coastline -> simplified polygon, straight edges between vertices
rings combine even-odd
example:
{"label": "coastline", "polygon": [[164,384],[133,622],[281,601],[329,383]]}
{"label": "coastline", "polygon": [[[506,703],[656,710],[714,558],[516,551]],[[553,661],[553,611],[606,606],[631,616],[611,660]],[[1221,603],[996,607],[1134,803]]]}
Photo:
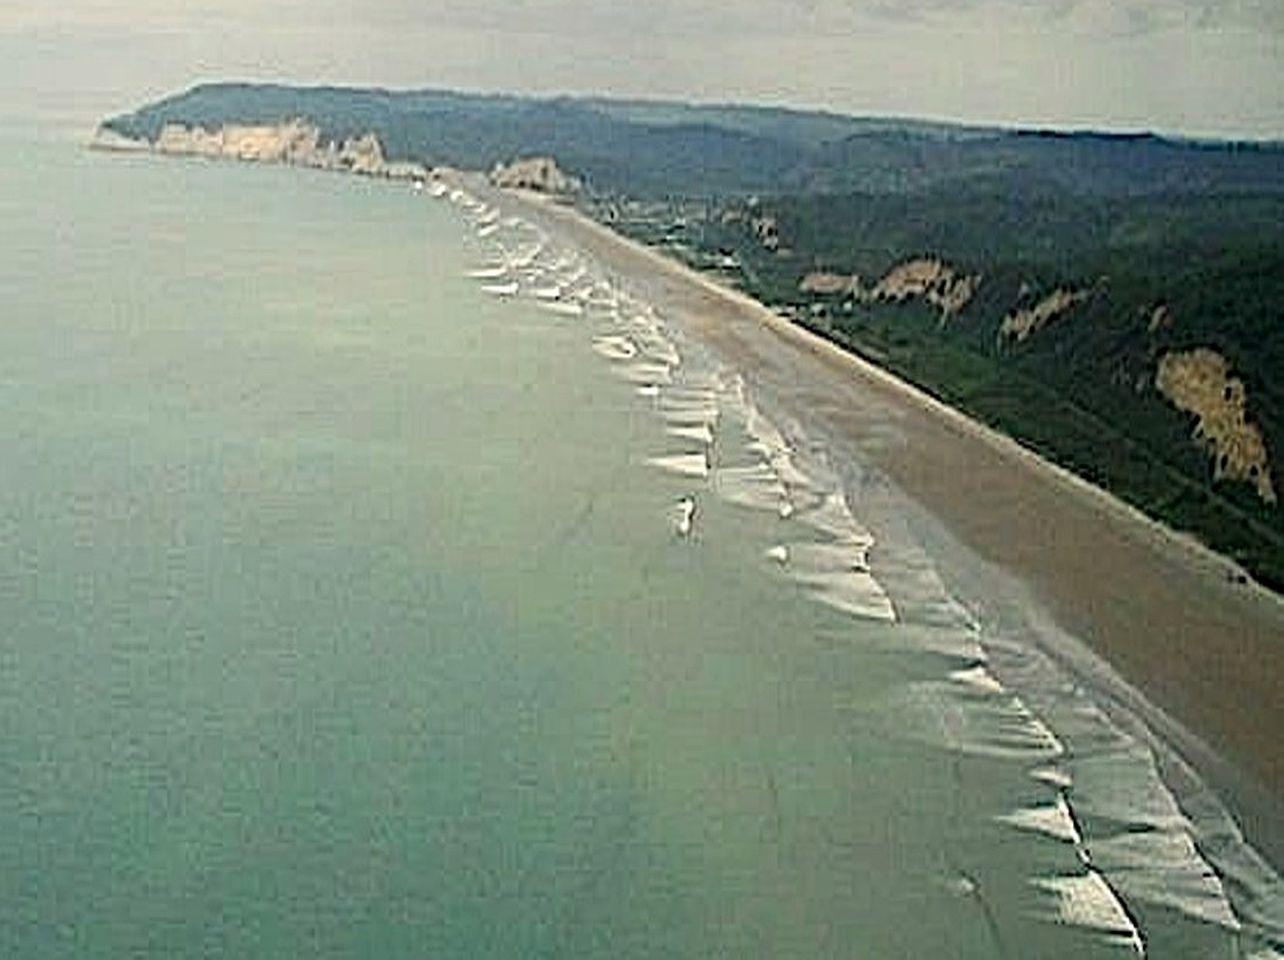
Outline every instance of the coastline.
{"label": "coastline", "polygon": [[[482,242],[503,228],[512,230],[470,250],[486,264],[504,263],[515,282],[482,290],[501,297],[550,298],[540,278],[561,272],[563,299],[601,305],[587,291],[615,290],[623,307],[640,302],[695,368],[734,377],[742,399],[763,415],[791,451],[817,465],[867,531],[872,545],[861,561],[912,627],[917,621],[904,550],[918,551],[971,637],[977,672],[1058,736],[1058,769],[1027,771],[1040,784],[1053,784],[1082,868],[1126,911],[1134,895],[1144,909],[1166,909],[1162,890],[1173,890],[1181,913],[1255,936],[1269,947],[1281,945],[1280,867],[1284,860],[1284,811],[1268,775],[1276,756],[1271,739],[1278,713],[1271,694],[1279,674],[1271,632],[1284,621],[1281,597],[1230,582],[1238,567],[1191,538],[1175,532],[892,374],[778,315],[760,303],[623,236],[546,195],[501,189],[481,173],[435,170],[414,192],[451,201]],[[1173,679],[1171,646],[1204,643],[1194,670],[1220,656],[1230,667],[1159,693],[1145,683]],[[1257,723],[1258,738],[1233,744],[1213,740],[1190,704],[1229,716],[1240,735]],[[1266,634],[1250,634],[1250,651],[1232,658],[1242,623],[1265,624]],[[1222,621],[1216,636],[1188,618],[1184,603],[1206,603],[1201,620]],[[884,717],[913,721],[915,704],[896,700]],[[1115,730],[1127,748],[1101,751],[1100,730]],[[1163,821],[1147,820],[1150,796],[1170,805]],[[1158,599],[1150,588],[1156,579],[1179,584]],[[1052,808],[1036,806],[994,818],[1002,822]],[[1146,849],[1145,859],[1120,858],[1135,840]],[[586,266],[595,286],[571,290]],[[480,280],[496,276],[489,266],[465,273]],[[1078,719],[1074,700],[1093,721],[1093,731]],[[1181,863],[1170,862],[1168,840],[1180,847]],[[1136,657],[1125,674],[1117,648]],[[1249,652],[1265,656],[1261,665],[1241,662]],[[1205,892],[1186,900],[1187,882]],[[1095,759],[1124,764],[1093,770]],[[1149,586],[1126,597],[1134,579]],[[565,315],[601,319],[578,308]],[[951,682],[978,682],[951,672]]]}
{"label": "coastline", "polygon": [[1193,767],[1225,799],[1251,843],[1278,866],[1284,859],[1284,822],[1277,798],[1284,795],[1284,751],[1277,739],[1284,726],[1284,660],[1284,600],[1263,587],[1238,582],[1240,568],[1190,536],[1171,530],[1124,502],[866,360],[779,316],[762,304],[609,230],[575,210],[536,193],[507,191],[527,212],[554,223],[606,265],[633,279],[650,273],[654,303],[680,314],[686,327],[795,415],[802,415],[828,439],[854,450],[945,531],[971,560],[979,560],[1029,592],[1056,628],[1086,648],[1087,657],[1068,649],[1053,650],[1061,662],[1126,709],[1140,715],[1157,738]]}
{"label": "coastline", "polygon": [[[941,530],[970,578],[979,562],[1006,579],[1005,589],[1028,593],[1022,628],[1047,653],[1112,702],[1142,718],[1157,741],[1194,769],[1226,801],[1247,837],[1278,869],[1284,865],[1284,747],[1276,744],[1284,719],[1284,598],[1242,577],[1242,568],[1189,535],[1178,532],[881,367],[772,311],[742,292],[728,287],[618,233],[543,192],[495,187],[482,174],[443,169],[416,171],[417,177],[391,176],[383,170],[295,162],[288,157],[224,154],[220,145],[219,159],[289,165],[395,179],[431,179],[462,187],[559,229],[566,239],[645,290],[648,300],[681,317],[684,327],[836,448],[871,466]],[[1069,646],[1047,646],[1055,631],[1072,640]],[[150,147],[159,156],[188,157],[193,153]]]}

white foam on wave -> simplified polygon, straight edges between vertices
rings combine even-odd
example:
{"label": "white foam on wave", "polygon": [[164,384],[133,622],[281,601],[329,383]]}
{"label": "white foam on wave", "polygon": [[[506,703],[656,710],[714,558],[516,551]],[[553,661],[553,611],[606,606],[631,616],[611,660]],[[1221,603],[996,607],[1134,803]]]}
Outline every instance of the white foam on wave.
{"label": "white foam on wave", "polygon": [[871,574],[861,571],[835,571],[800,574],[795,575],[797,580],[808,587],[812,597],[824,605],[859,618],[893,622],[897,619],[895,609],[883,588]]}
{"label": "white foam on wave", "polygon": [[1054,908],[1048,918],[1059,923],[1101,932],[1117,945],[1130,949],[1139,956],[1145,956],[1145,948],[1139,931],[1110,884],[1096,871],[1090,869],[1083,874],[1038,878],[1031,881],[1034,886],[1055,898]]}
{"label": "white foam on wave", "polygon": [[740,506],[779,513],[788,500],[788,492],[775,473],[768,464],[761,463],[747,466],[721,467],[714,473],[714,489],[721,498],[730,503]]}
{"label": "white foam on wave", "polygon": [[477,230],[477,236],[483,239],[487,238],[495,234],[499,229],[498,224],[492,223],[479,227]]}
{"label": "white foam on wave", "polygon": [[705,453],[690,453],[688,454],[666,455],[648,458],[647,463],[669,473],[686,477],[705,478],[709,475],[709,463]]}
{"label": "white foam on wave", "polygon": [[715,439],[712,431],[708,425],[704,424],[696,425],[682,425],[670,426],[665,430],[668,435],[678,438],[692,440],[708,445],[712,445]]}
{"label": "white foam on wave", "polygon": [[676,346],[670,339],[658,334],[644,334],[638,337],[640,348],[648,357],[673,367],[681,366],[681,357],[677,350]]}
{"label": "white foam on wave", "polygon": [[720,393],[722,402],[728,409],[739,415],[742,419],[746,419],[749,403],[747,398],[744,377],[738,373],[733,373],[723,378],[720,384]]}
{"label": "white foam on wave", "polygon": [[828,571],[851,571],[868,572],[868,549],[873,543],[872,537],[860,538],[853,537],[846,540],[826,542],[803,542],[790,544],[790,553],[795,565],[801,570]]}
{"label": "white foam on wave", "polygon": [[1039,782],[1061,789],[1068,789],[1073,786],[1073,778],[1064,770],[1054,766],[1043,766],[1031,770],[1029,774],[1031,778]]}
{"label": "white foam on wave", "polygon": [[593,339],[593,349],[600,355],[610,360],[619,361],[631,360],[637,356],[638,350],[635,344],[626,337],[614,335],[599,335]]}
{"label": "white foam on wave", "polygon": [[670,368],[666,365],[644,362],[636,362],[619,365],[613,369],[619,376],[628,381],[637,385],[662,385],[669,382],[671,378]]}
{"label": "white foam on wave", "polygon": [[1078,845],[1082,842],[1082,837],[1077,823],[1064,795],[1059,793],[1053,803],[1036,805],[1019,809],[1013,812],[995,817],[998,821],[1020,829],[1045,835],[1067,843]]}
{"label": "white foam on wave", "polygon": [[799,520],[811,528],[836,539],[846,540],[851,539],[867,540],[872,544],[873,538],[865,528],[857,523],[848,505],[845,497],[840,490],[832,490],[823,495],[819,504],[799,514]]}
{"label": "white foam on wave", "polygon": [[599,316],[605,315],[614,318],[616,308],[613,302],[601,298],[595,297],[591,295],[579,298],[586,308],[592,311]]}
{"label": "white foam on wave", "polygon": [[667,391],[663,391],[660,396],[659,413],[668,425],[704,425],[712,429],[719,423],[720,411],[716,404],[703,402],[698,400],[684,401],[672,398]]}
{"label": "white foam on wave", "polygon": [[984,665],[978,664],[971,667],[950,672],[950,680],[982,693],[993,694],[1000,694],[1005,692],[1005,688],[999,680],[994,677]]}
{"label": "white foam on wave", "polygon": [[583,316],[584,310],[579,304],[560,301],[541,301],[537,304],[540,308],[547,312],[565,316]]}
{"label": "white foam on wave", "polygon": [[516,268],[527,268],[533,265],[536,259],[543,250],[543,244],[540,242],[536,242],[513,254],[510,260],[510,264]]}
{"label": "white foam on wave", "polygon": [[891,622],[897,619],[895,608],[883,587],[868,570],[866,551],[872,540],[853,540],[823,543],[793,543],[783,546],[783,564],[793,579],[805,587],[812,598],[839,611],[863,618]]}
{"label": "white foam on wave", "polygon": [[661,392],[659,385],[653,384],[647,384],[636,388],[636,394],[641,397],[652,399],[658,398]]}
{"label": "white foam on wave", "polygon": [[777,427],[754,406],[749,405],[746,411],[745,424],[747,433],[755,439],[750,449],[765,457],[770,458],[789,451],[789,444]]}
{"label": "white foam on wave", "polygon": [[508,272],[507,266],[501,265],[492,265],[478,268],[467,271],[465,276],[472,279],[497,279],[505,276]]}
{"label": "white foam on wave", "polygon": [[664,338],[664,324],[651,314],[633,314],[625,316],[622,322],[628,326],[640,339],[648,340]]}
{"label": "white foam on wave", "polygon": [[900,549],[890,552],[882,558],[882,570],[891,582],[895,583],[907,616],[917,621],[948,627],[974,630],[979,628],[976,618],[945,586],[935,565],[927,554],[919,548],[903,545]]}
{"label": "white foam on wave", "polygon": [[772,454],[770,462],[783,483],[789,488],[792,493],[811,491],[815,489],[815,483],[810,475],[796,464],[792,451],[785,449]]}
{"label": "white foam on wave", "polygon": [[515,282],[504,284],[485,284],[481,286],[481,290],[488,294],[501,297],[510,297],[517,294],[520,285]]}
{"label": "white foam on wave", "polygon": [[676,384],[666,391],[666,398],[673,404],[699,404],[703,406],[716,406],[716,392],[710,388],[703,386],[699,386],[684,382],[680,384]]}
{"label": "white foam on wave", "polygon": [[[782,432],[745,396],[743,380],[738,377],[733,379],[727,390],[732,402],[742,411],[746,433],[753,439],[747,448],[768,462],[790,495],[791,503],[782,515],[788,516],[794,513],[793,500],[800,496],[806,498],[806,510],[825,505],[815,501],[815,493],[824,485],[797,464],[793,448]],[[850,530],[834,529],[826,532],[845,536]],[[827,508],[832,509],[838,505],[832,502]]]}

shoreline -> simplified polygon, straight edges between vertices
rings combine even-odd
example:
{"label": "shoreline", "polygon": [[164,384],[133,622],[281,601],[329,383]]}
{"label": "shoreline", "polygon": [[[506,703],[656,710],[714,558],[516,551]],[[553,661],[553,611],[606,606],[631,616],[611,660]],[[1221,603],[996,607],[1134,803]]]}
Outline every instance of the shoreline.
{"label": "shoreline", "polygon": [[[1251,580],[1241,583],[1242,568],[1189,535],[1173,530],[1111,494],[861,356],[778,314],[762,303],[620,234],[545,193],[495,187],[482,174],[437,168],[426,177],[507,203],[535,219],[557,224],[570,241],[647,290],[649,300],[681,317],[691,333],[831,443],[888,479],[910,505],[926,514],[967,557],[956,569],[978,562],[1005,578],[1008,602],[1015,586],[1028,594],[1024,628],[1033,641],[1078,677],[1145,724],[1153,739],[1215,789],[1252,845],[1278,869],[1284,869],[1284,747],[1276,743],[1284,722],[1284,598]],[[874,443],[861,436],[871,428],[883,436]],[[1049,636],[1057,631],[1072,642],[1065,646]]]}
{"label": "shoreline", "polygon": [[[638,243],[545,193],[495,187],[484,174],[442,168],[426,171],[426,179],[464,188],[559,228],[569,241],[644,288],[650,301],[680,316],[690,332],[793,414],[798,415],[841,456],[872,467],[943,533],[937,546],[954,553],[959,580],[975,581],[977,571],[1003,597],[973,596],[984,608],[1023,605],[1022,628],[1031,642],[1147,729],[1151,742],[1169,755],[1163,762],[1183,781],[1191,768],[1222,800],[1250,844],[1279,870],[1284,870],[1284,749],[1276,743],[1284,721],[1284,597],[1244,577],[1241,567],[1188,534],[1181,533],[865,358],[778,314],[757,300]],[[882,437],[872,442],[861,435],[871,430]],[[334,170],[368,176],[369,170]]]}
{"label": "shoreline", "polygon": [[[1261,587],[1231,582],[1240,568],[1190,536],[1176,531],[883,368],[778,314],[752,298],[622,235],[548,195],[497,188],[480,173],[439,170],[429,176],[444,187],[459,187],[505,214],[517,214],[588,260],[607,284],[639,296],[672,319],[673,331],[702,355],[729,365],[773,421],[780,413],[792,441],[833,467],[848,501],[895,557],[897,542],[924,548],[949,595],[973,613],[991,674],[1015,694],[1045,697],[1045,707],[1072,690],[1146,749],[1117,775],[1131,784],[1133,768],[1151,770],[1148,790],[1175,803],[1178,835],[1214,882],[1227,909],[1263,942],[1279,945],[1279,874],[1284,872],[1284,756],[1273,740],[1284,725],[1284,706],[1274,692],[1284,688],[1284,599]],[[1055,686],[1022,669],[1020,647],[1047,655]],[[1151,831],[1144,820],[1108,813],[1140,838]],[[1088,834],[1079,859],[1096,875],[1093,839],[1114,840]],[[1060,715],[1067,725],[1070,765],[1078,753],[1073,715]],[[1057,796],[1077,804],[1073,782],[1067,781]],[[1091,816],[1093,791],[1090,776],[1081,798]],[[876,542],[866,559],[879,577]],[[1154,857],[1155,869],[1164,872],[1162,849]]]}
{"label": "shoreline", "polygon": [[[772,312],[762,304],[616,233],[572,208],[532,192],[492,191],[557,224],[602,262],[632,279],[658,284],[657,306],[679,313],[690,331],[752,380],[765,384],[787,411],[818,423],[826,438],[855,450],[966,551],[1027,592],[1053,627],[1072,641],[1070,649],[1045,636],[1033,640],[1116,705],[1140,717],[1157,741],[1215,789],[1250,842],[1277,868],[1284,863],[1284,820],[1277,797],[1284,795],[1284,749],[1277,741],[1284,724],[1284,599],[1254,582],[1238,583],[1239,566],[1192,537],[1171,528],[877,365]],[[870,400],[900,439],[871,442],[860,437],[871,425]]]}

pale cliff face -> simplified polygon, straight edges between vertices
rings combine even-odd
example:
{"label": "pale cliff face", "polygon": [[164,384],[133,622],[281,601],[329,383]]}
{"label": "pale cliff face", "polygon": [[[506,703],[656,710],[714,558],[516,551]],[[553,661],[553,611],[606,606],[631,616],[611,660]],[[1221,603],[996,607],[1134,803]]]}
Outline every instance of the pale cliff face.
{"label": "pale cliff face", "polygon": [[163,154],[272,163],[285,163],[321,169],[348,171],[361,174],[409,179],[426,177],[427,171],[418,164],[390,163],[385,158],[381,143],[372,132],[340,143],[322,141],[320,129],[304,120],[295,119],[277,125],[228,125],[213,131],[176,124],[165,125],[153,146],[156,151]]}
{"label": "pale cliff face", "polygon": [[799,285],[800,292],[820,295],[857,294],[862,290],[859,276],[824,272],[812,272],[803,277]]}
{"label": "pale cliff face", "polygon": [[944,319],[954,316],[970,302],[981,282],[981,276],[962,276],[940,259],[919,258],[894,267],[875,287],[871,294],[877,299],[891,299],[899,301],[912,297],[922,298],[940,310]]}
{"label": "pale cliff face", "polygon": [[809,273],[800,283],[801,292],[823,295],[847,294],[862,302],[887,301],[903,302],[909,299],[921,299],[940,311],[942,320],[950,319],[962,311],[974,296],[982,280],[981,275],[962,275],[940,259],[918,258],[897,265],[872,288],[866,289],[858,276],[821,272]]}
{"label": "pale cliff face", "polygon": [[508,165],[497,165],[489,177],[494,185],[503,189],[524,189],[553,194],[573,193],[581,188],[580,181],[561,170],[555,160],[550,157],[517,159]]}
{"label": "pale cliff face", "polygon": [[1243,381],[1231,376],[1227,359],[1211,349],[1199,348],[1187,352],[1166,354],[1159,363],[1156,379],[1157,388],[1176,408],[1199,417],[1192,438],[1214,459],[1214,477],[1248,482],[1254,485],[1261,500],[1273,505],[1276,501],[1267,450],[1259,427],[1247,419],[1247,398]]}
{"label": "pale cliff face", "polygon": [[317,154],[319,145],[319,131],[313,126],[296,120],[276,126],[257,126],[229,125],[212,132],[198,127],[191,128],[177,124],[169,124],[163,127],[154,147],[162,153],[231,158],[263,162],[286,162],[292,159]]}
{"label": "pale cliff face", "polygon": [[1000,336],[1022,342],[1066,313],[1089,296],[1088,291],[1076,291],[1065,289],[1057,289],[1031,308],[1016,310],[1005,317],[1000,328]]}

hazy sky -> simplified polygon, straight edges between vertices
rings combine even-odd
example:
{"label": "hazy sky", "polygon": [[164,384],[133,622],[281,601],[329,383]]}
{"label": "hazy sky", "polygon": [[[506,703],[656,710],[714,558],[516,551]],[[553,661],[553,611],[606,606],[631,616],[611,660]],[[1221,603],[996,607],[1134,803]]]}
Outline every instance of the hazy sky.
{"label": "hazy sky", "polygon": [[817,106],[861,114],[895,114],[976,121],[1284,138],[1284,0],[755,0],[331,0],[6,0],[0,7],[0,115],[53,116],[74,125],[203,80],[237,78],[543,92],[589,92]]}

